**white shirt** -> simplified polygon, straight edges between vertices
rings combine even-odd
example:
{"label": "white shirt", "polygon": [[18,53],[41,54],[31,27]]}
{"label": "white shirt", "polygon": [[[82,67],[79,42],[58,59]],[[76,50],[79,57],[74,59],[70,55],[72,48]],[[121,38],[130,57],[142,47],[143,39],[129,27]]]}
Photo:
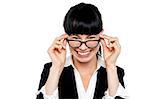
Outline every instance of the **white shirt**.
{"label": "white shirt", "polygon": [[[85,91],[82,81],[81,77],[78,71],[73,64],[72,60],[73,59],[69,56],[66,61],[65,66],[66,67],[72,65],[74,69],[75,78],[77,89],[79,99],[93,99],[96,85],[97,77],[97,71],[101,66],[105,67],[104,61],[103,60],[100,56],[98,59],[97,66],[97,68],[90,79],[90,80],[87,90]],[[112,97],[111,95],[110,97],[108,91],[105,92],[105,96],[101,99],[114,99],[115,97],[116,96],[121,96],[123,98],[127,99],[127,95],[125,90],[123,86],[119,83],[119,87],[118,88],[115,96]],[[58,88],[56,88],[56,89],[53,93],[53,94],[49,96],[47,94],[46,96],[45,87],[44,85],[41,89],[42,90],[39,90],[37,94],[41,92],[43,93],[44,99],[59,99],[58,96]]]}

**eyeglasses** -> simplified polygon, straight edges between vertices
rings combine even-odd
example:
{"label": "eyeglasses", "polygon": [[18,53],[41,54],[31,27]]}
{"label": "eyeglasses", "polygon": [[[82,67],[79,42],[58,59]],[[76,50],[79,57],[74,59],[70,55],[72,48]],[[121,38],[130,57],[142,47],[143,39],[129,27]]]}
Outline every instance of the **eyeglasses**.
{"label": "eyeglasses", "polygon": [[100,41],[100,39],[98,40],[88,40],[84,41],[78,40],[66,39],[68,43],[70,46],[70,47],[75,48],[79,48],[83,43],[89,48],[96,48],[98,45]]}

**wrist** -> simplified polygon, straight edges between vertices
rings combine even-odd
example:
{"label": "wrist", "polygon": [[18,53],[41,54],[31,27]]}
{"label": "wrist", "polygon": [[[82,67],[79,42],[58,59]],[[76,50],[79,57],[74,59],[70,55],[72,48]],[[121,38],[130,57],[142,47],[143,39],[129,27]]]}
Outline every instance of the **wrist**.
{"label": "wrist", "polygon": [[106,69],[109,70],[116,70],[117,68],[115,64],[108,64],[110,65],[106,65]]}
{"label": "wrist", "polygon": [[63,65],[54,65],[54,63],[50,69],[51,72],[60,73],[61,73],[64,67]]}
{"label": "wrist", "polygon": [[107,64],[106,62],[106,69],[115,69],[116,68],[116,64]]}

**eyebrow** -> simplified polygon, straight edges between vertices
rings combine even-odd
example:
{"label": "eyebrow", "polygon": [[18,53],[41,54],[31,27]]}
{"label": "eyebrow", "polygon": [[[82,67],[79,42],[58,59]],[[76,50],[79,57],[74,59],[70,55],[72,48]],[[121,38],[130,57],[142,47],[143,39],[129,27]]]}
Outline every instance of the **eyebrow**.
{"label": "eyebrow", "polygon": [[[88,35],[87,38],[90,37],[96,37],[96,35]],[[80,39],[80,36],[76,34],[77,35],[72,35],[72,37],[79,37]]]}

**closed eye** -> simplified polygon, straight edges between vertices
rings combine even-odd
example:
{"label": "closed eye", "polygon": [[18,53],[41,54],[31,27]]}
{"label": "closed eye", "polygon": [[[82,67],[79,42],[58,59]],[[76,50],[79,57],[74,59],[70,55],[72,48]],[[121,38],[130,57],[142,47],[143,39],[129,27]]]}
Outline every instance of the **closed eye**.
{"label": "closed eye", "polygon": [[91,39],[95,38],[97,37],[88,37]]}
{"label": "closed eye", "polygon": [[80,39],[77,37],[71,37],[71,39]]}
{"label": "closed eye", "polygon": [[96,37],[88,37],[88,39],[96,39]]}

